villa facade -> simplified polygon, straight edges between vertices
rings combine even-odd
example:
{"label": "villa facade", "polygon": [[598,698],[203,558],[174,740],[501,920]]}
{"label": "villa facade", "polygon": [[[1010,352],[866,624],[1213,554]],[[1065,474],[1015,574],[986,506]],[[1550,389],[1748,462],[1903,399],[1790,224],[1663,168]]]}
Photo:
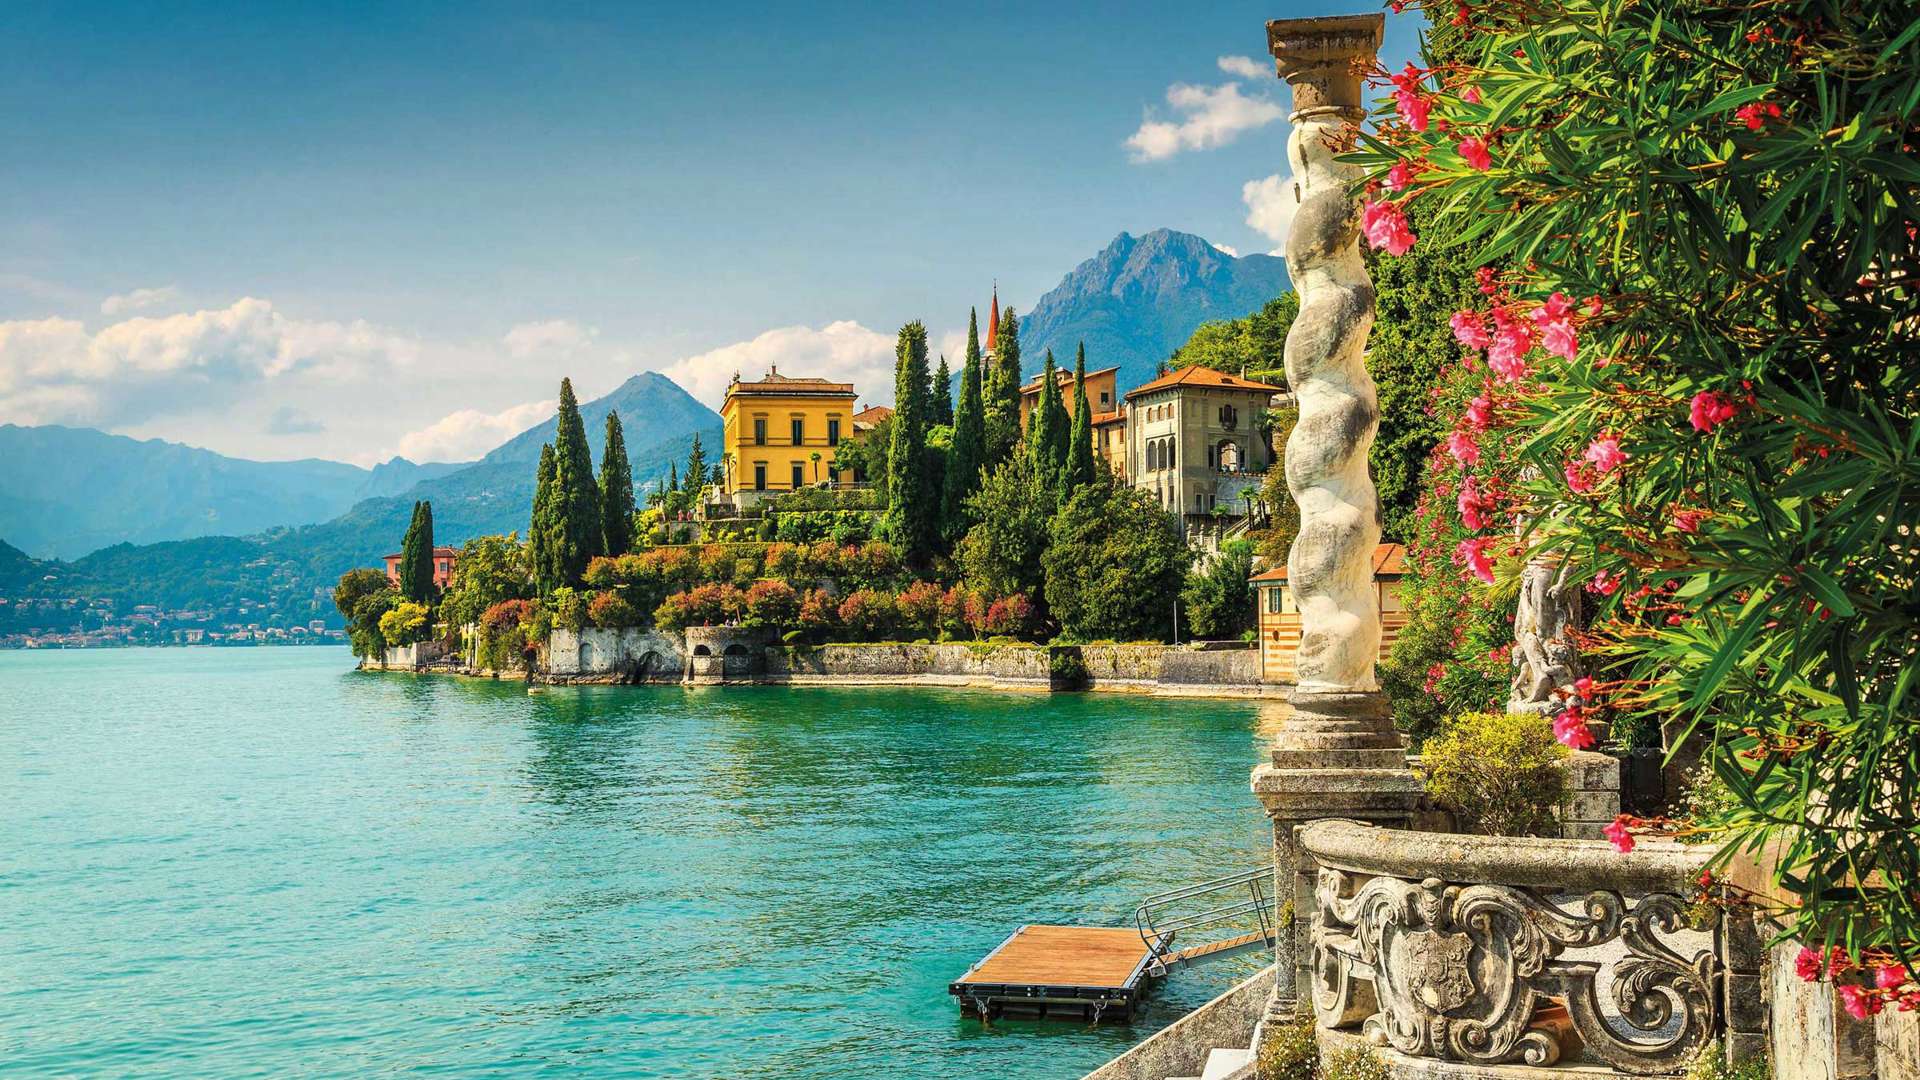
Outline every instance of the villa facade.
{"label": "villa facade", "polygon": [[1165,509],[1183,516],[1243,515],[1247,509],[1249,488],[1255,497],[1275,454],[1258,425],[1259,416],[1285,389],[1197,365],[1173,371],[1129,391],[1125,397],[1125,435],[1128,483],[1153,494]]}
{"label": "villa facade", "polygon": [[834,460],[837,447],[855,433],[855,407],[857,399],[853,385],[818,378],[782,376],[774,366],[761,381],[741,381],[736,374],[720,410],[723,423],[722,458],[725,478],[719,494],[722,500],[742,509],[767,496],[823,483],[849,484],[852,477],[842,478]]}
{"label": "villa facade", "polygon": [[[441,544],[433,549],[433,583],[435,588],[443,590],[448,587],[459,557],[459,549]],[[404,553],[395,552],[383,556],[385,571],[389,583],[397,587],[400,581],[400,564]]]}

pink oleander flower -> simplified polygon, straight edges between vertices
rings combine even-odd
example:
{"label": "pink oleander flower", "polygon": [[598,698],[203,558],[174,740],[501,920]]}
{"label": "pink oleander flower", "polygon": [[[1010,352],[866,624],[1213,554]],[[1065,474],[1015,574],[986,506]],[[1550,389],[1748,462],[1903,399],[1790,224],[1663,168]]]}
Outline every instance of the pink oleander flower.
{"label": "pink oleander flower", "polygon": [[1546,351],[1569,360],[1574,359],[1577,353],[1577,334],[1571,321],[1572,303],[1564,294],[1556,290],[1547,301],[1534,311],[1533,319],[1541,334],[1541,342]]}
{"label": "pink oleander flower", "polygon": [[1490,559],[1487,554],[1487,549],[1493,542],[1492,538],[1480,537],[1461,541],[1457,546],[1454,553],[1454,561],[1483,582],[1487,584],[1493,584],[1495,579]]}
{"label": "pink oleander flower", "polygon": [[1623,464],[1630,456],[1621,449],[1617,437],[1610,435],[1604,435],[1593,440],[1582,456],[1595,466],[1599,474],[1603,476]]}
{"label": "pink oleander flower", "polygon": [[1417,239],[1410,229],[1401,207],[1396,203],[1384,201],[1370,201],[1363,207],[1362,230],[1370,246],[1396,256],[1403,255],[1413,246]]}
{"label": "pink oleander flower", "polygon": [[1489,266],[1483,266],[1476,269],[1475,274],[1476,285],[1483,294],[1491,296],[1499,291],[1499,287],[1494,270]]}
{"label": "pink oleander flower", "polygon": [[1483,317],[1479,312],[1467,310],[1453,312],[1450,322],[1455,339],[1465,347],[1473,349],[1484,349],[1493,341],[1486,328]]}
{"label": "pink oleander flower", "polygon": [[1460,95],[1463,101],[1470,104],[1480,104],[1482,100],[1482,96],[1477,86],[1468,86],[1462,91]]}
{"label": "pink oleander flower", "polygon": [[1674,527],[1680,532],[1688,534],[1697,534],[1700,524],[1709,516],[1706,512],[1698,510],[1678,509],[1673,512],[1672,518]]}
{"label": "pink oleander flower", "polygon": [[1388,172],[1385,178],[1385,186],[1389,191],[1398,192],[1405,190],[1418,176],[1419,168],[1417,163],[1404,159],[1397,162]]}
{"label": "pink oleander flower", "polygon": [[1449,434],[1447,441],[1448,451],[1460,465],[1471,467],[1478,465],[1481,459],[1481,450],[1471,434],[1465,431],[1455,430]]}
{"label": "pink oleander flower", "polygon": [[1898,988],[1908,981],[1905,969],[1897,965],[1879,966],[1874,972],[1874,983],[1877,988],[1883,990],[1893,990]]}
{"label": "pink oleander flower", "polygon": [[1628,819],[1624,814],[1603,829],[1603,834],[1619,853],[1624,854],[1630,853],[1634,849],[1635,839],[1627,824]]}
{"label": "pink oleander flower", "polygon": [[1475,396],[1469,403],[1465,413],[1465,418],[1469,425],[1478,430],[1483,430],[1491,425],[1493,418],[1493,404],[1486,392]]}
{"label": "pink oleander flower", "polygon": [[1691,399],[1689,417],[1691,425],[1702,434],[1710,434],[1714,429],[1730,420],[1738,413],[1739,405],[1735,400],[1717,391],[1700,391]]}
{"label": "pink oleander flower", "polygon": [[1595,484],[1590,467],[1583,462],[1568,461],[1563,468],[1563,475],[1570,489],[1576,493],[1583,494],[1591,492]]}
{"label": "pink oleander flower", "polygon": [[1795,956],[1795,973],[1801,980],[1811,982],[1821,978],[1826,960],[1824,950],[1818,950],[1804,945]]}
{"label": "pink oleander flower", "polygon": [[1489,512],[1493,505],[1492,499],[1479,488],[1476,478],[1469,473],[1462,481],[1456,502],[1464,526],[1471,531],[1478,531],[1490,524]]}
{"label": "pink oleander flower", "polygon": [[1589,676],[1581,676],[1574,681],[1572,685],[1574,692],[1583,699],[1591,697],[1594,685],[1593,679]]}
{"label": "pink oleander flower", "polygon": [[1846,1012],[1856,1020],[1865,1020],[1882,1011],[1884,1003],[1880,996],[1860,986],[1853,984],[1841,984],[1836,988]]}
{"label": "pink oleander flower", "polygon": [[1478,171],[1488,171],[1493,164],[1489,150],[1484,138],[1476,136],[1461,141],[1456,146],[1456,150],[1464,162],[1470,167]]}
{"label": "pink oleander flower", "polygon": [[1415,132],[1425,132],[1429,125],[1429,116],[1432,106],[1432,99],[1417,91],[1403,89],[1396,92],[1396,111],[1403,121]]}
{"label": "pink oleander flower", "polygon": [[1585,587],[1588,591],[1603,596],[1608,596],[1617,591],[1621,583],[1620,578],[1604,568],[1596,572],[1593,578]]}
{"label": "pink oleander flower", "polygon": [[1584,750],[1589,749],[1596,744],[1583,711],[1579,705],[1570,705],[1553,720],[1553,729],[1556,739],[1574,750]]}
{"label": "pink oleander flower", "polygon": [[1750,130],[1755,131],[1763,130],[1768,119],[1778,119],[1783,115],[1779,104],[1755,102],[1735,109],[1735,117]]}
{"label": "pink oleander flower", "polygon": [[1534,345],[1531,329],[1504,307],[1495,307],[1492,312],[1494,325],[1493,338],[1487,354],[1488,366],[1505,381],[1517,381],[1525,378],[1528,373],[1525,357]]}

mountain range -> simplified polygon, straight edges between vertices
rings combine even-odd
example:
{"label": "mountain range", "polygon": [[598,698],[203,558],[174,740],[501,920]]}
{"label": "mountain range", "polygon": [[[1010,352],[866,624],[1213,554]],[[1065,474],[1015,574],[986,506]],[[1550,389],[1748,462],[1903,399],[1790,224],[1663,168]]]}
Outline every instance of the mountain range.
{"label": "mountain range", "polygon": [[1291,288],[1285,260],[1268,254],[1233,256],[1196,235],[1161,228],[1137,237],[1122,232],[1102,251],[1079,265],[1021,316],[1020,336],[1024,366],[1033,373],[1050,347],[1061,366],[1071,366],[1077,344],[1084,342],[1090,368],[1119,367],[1118,386],[1122,393],[1153,378],[1159,365],[1204,322],[1243,317]]}
{"label": "mountain range", "polygon": [[[345,568],[372,565],[399,544],[416,499],[433,502],[436,541],[456,544],[476,535],[525,530],[540,447],[555,436],[551,419],[504,442],[476,462],[417,464],[398,457],[369,470],[328,461],[252,462],[158,440],[142,441],[86,429],[0,425],[0,594],[30,588],[41,595],[110,595],[123,602],[198,607],[232,595],[318,597]],[[1063,278],[1022,319],[1023,358],[1030,374],[1048,347],[1064,365],[1084,340],[1091,366],[1119,366],[1122,391],[1153,378],[1156,367],[1204,321],[1242,317],[1289,288],[1284,260],[1262,255],[1234,257],[1195,235],[1161,229],[1136,237],[1125,233]],[[620,411],[634,477],[644,486],[686,456],[695,433],[718,451],[720,418],[664,375],[647,371],[580,407],[596,459],[607,412]]]}

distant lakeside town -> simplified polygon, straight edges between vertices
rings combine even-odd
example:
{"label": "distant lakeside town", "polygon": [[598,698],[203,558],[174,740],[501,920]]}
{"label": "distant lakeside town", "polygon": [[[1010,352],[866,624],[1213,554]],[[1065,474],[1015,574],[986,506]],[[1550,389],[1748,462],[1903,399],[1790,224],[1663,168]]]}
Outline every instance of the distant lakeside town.
{"label": "distant lakeside town", "polygon": [[0,598],[0,649],[67,649],[172,646],[217,646],[346,645],[347,637],[337,618],[331,626],[325,618],[293,619],[272,604],[243,599],[228,607],[166,609],[146,603],[122,610],[112,599],[62,598]]}

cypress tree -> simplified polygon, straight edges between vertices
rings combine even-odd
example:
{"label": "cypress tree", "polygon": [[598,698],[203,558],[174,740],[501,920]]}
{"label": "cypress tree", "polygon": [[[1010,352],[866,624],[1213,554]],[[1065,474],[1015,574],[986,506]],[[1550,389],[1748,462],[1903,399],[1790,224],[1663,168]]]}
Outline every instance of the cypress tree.
{"label": "cypress tree", "polygon": [[961,378],[961,392],[953,423],[953,433],[944,480],[941,522],[943,534],[950,543],[965,534],[971,523],[965,500],[978,488],[984,445],[981,356],[976,310],[970,314],[967,348]]}
{"label": "cypress tree", "polygon": [[693,437],[685,477],[686,491],[697,496],[701,488],[705,486],[708,473],[704,451],[699,434],[696,432]]}
{"label": "cypress tree", "polygon": [[671,462],[669,464],[670,470],[666,488],[666,492],[671,493],[679,491],[681,486],[679,478],[677,463]]}
{"label": "cypress tree", "polygon": [[991,467],[1011,456],[1020,439],[1020,387],[1022,380],[1017,318],[1010,307],[1004,314],[996,339],[996,351],[991,369],[983,379],[985,430],[983,466]]}
{"label": "cypress tree", "polygon": [[1029,415],[1026,448],[1042,486],[1056,503],[1062,485],[1067,445],[1066,417],[1057,383],[1057,370],[1050,349],[1044,358],[1038,402]]}
{"label": "cypress tree", "polygon": [[932,396],[931,423],[936,424],[952,425],[954,421],[954,404],[951,387],[951,375],[947,359],[941,354],[932,382]]}
{"label": "cypress tree", "polygon": [[547,596],[557,584],[553,568],[552,546],[553,542],[554,486],[556,464],[554,448],[551,443],[543,444],[536,475],[536,488],[528,533],[529,554],[539,594]]}
{"label": "cypress tree", "polygon": [[570,379],[563,379],[557,421],[553,499],[552,555],[557,585],[573,586],[579,582],[590,559],[601,552],[603,537],[599,488],[594,476],[590,449]]}
{"label": "cypress tree", "polygon": [[1094,481],[1098,468],[1093,445],[1092,416],[1086,392],[1085,375],[1085,351],[1083,342],[1077,347],[1074,381],[1074,405],[1069,444],[1066,489],[1069,493]]}
{"label": "cypress tree", "polygon": [[424,603],[433,599],[433,553],[432,526],[430,504],[417,500],[413,507],[410,524],[404,536],[399,567],[399,592],[408,600]]}
{"label": "cypress tree", "polygon": [[887,465],[890,504],[882,520],[882,533],[900,548],[904,558],[915,565],[925,565],[935,552],[939,506],[931,481],[926,441],[930,410],[927,395],[926,329],[917,319],[901,329],[897,346],[896,395]]}
{"label": "cypress tree", "polygon": [[632,516],[635,509],[632,476],[621,423],[617,412],[610,411],[607,417],[599,486],[601,500],[604,554],[617,555],[626,553],[632,545]]}

